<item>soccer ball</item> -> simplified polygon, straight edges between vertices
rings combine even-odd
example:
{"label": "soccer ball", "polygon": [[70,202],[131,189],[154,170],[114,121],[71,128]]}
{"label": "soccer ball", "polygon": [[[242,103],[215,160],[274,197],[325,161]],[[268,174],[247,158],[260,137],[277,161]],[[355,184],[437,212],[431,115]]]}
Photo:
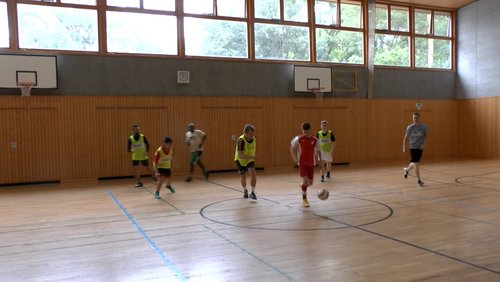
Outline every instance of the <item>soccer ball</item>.
{"label": "soccer ball", "polygon": [[320,200],[324,200],[328,199],[329,195],[329,191],[325,189],[319,189],[317,192],[317,196]]}

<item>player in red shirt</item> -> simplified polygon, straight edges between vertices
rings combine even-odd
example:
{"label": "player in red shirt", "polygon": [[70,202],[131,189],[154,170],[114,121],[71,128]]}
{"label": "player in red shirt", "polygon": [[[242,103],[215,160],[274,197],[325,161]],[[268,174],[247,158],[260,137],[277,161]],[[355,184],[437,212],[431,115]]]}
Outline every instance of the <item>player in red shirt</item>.
{"label": "player in red shirt", "polygon": [[[307,199],[307,187],[313,184],[315,161],[317,159],[319,148],[319,144],[318,139],[311,134],[311,127],[309,123],[305,122],[301,126],[303,134],[295,137],[291,142],[290,151],[293,159],[295,163],[298,163],[300,171],[300,175],[302,178],[302,183],[301,187],[304,207],[309,207],[309,203]],[[297,151],[299,154],[299,161],[297,158]]]}

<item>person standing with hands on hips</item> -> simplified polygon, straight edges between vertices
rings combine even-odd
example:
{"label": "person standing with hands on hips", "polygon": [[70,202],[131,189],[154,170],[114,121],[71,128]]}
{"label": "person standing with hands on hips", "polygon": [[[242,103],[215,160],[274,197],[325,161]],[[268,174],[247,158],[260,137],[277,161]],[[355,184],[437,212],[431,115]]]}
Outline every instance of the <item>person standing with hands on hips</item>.
{"label": "person standing with hands on hips", "polygon": [[415,167],[416,176],[418,180],[417,182],[418,186],[423,187],[424,183],[421,179],[419,165],[422,156],[426,141],[427,133],[427,125],[420,123],[420,113],[416,112],[413,115],[413,123],[407,126],[403,141],[403,152],[406,152],[406,146],[407,138],[409,141],[409,146],[411,158],[410,162],[408,166],[404,168],[404,173],[403,175],[406,180],[410,171]]}

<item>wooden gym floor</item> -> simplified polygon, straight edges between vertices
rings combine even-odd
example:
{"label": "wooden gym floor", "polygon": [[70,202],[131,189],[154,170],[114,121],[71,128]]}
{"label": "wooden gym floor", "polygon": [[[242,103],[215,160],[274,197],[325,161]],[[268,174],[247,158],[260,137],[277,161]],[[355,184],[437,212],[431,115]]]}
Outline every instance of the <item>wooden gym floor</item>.
{"label": "wooden gym floor", "polygon": [[[334,166],[333,183],[320,183],[316,173],[315,185],[308,190],[311,208],[302,208],[298,172],[292,169],[258,171],[257,201],[243,199],[238,175],[234,173],[212,174],[208,182],[199,179],[187,184],[179,177],[174,177],[175,195],[161,190],[162,201],[153,199],[154,184],[148,179],[144,188],[133,188],[133,179],[80,183],[6,187],[0,188],[0,281],[469,281],[500,281],[500,160],[459,160],[461,161],[423,162],[422,175],[427,187],[418,189],[414,175],[405,180],[402,176],[402,164],[387,163],[382,165]],[[331,198],[322,202],[314,196],[319,187],[331,190]]]}

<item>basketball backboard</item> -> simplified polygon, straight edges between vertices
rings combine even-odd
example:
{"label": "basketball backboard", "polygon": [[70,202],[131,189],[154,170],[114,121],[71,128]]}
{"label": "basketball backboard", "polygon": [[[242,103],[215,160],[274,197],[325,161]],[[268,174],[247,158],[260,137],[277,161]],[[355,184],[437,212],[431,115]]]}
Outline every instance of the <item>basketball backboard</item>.
{"label": "basketball backboard", "polygon": [[57,80],[57,56],[24,55],[0,54],[0,88],[17,88],[20,82],[26,82],[33,83],[33,88],[39,88],[54,89],[58,87]]}
{"label": "basketball backboard", "polygon": [[321,92],[332,92],[332,69],[328,67],[322,67],[300,66],[294,66],[294,76],[295,92],[313,92],[313,90],[320,89]]}

